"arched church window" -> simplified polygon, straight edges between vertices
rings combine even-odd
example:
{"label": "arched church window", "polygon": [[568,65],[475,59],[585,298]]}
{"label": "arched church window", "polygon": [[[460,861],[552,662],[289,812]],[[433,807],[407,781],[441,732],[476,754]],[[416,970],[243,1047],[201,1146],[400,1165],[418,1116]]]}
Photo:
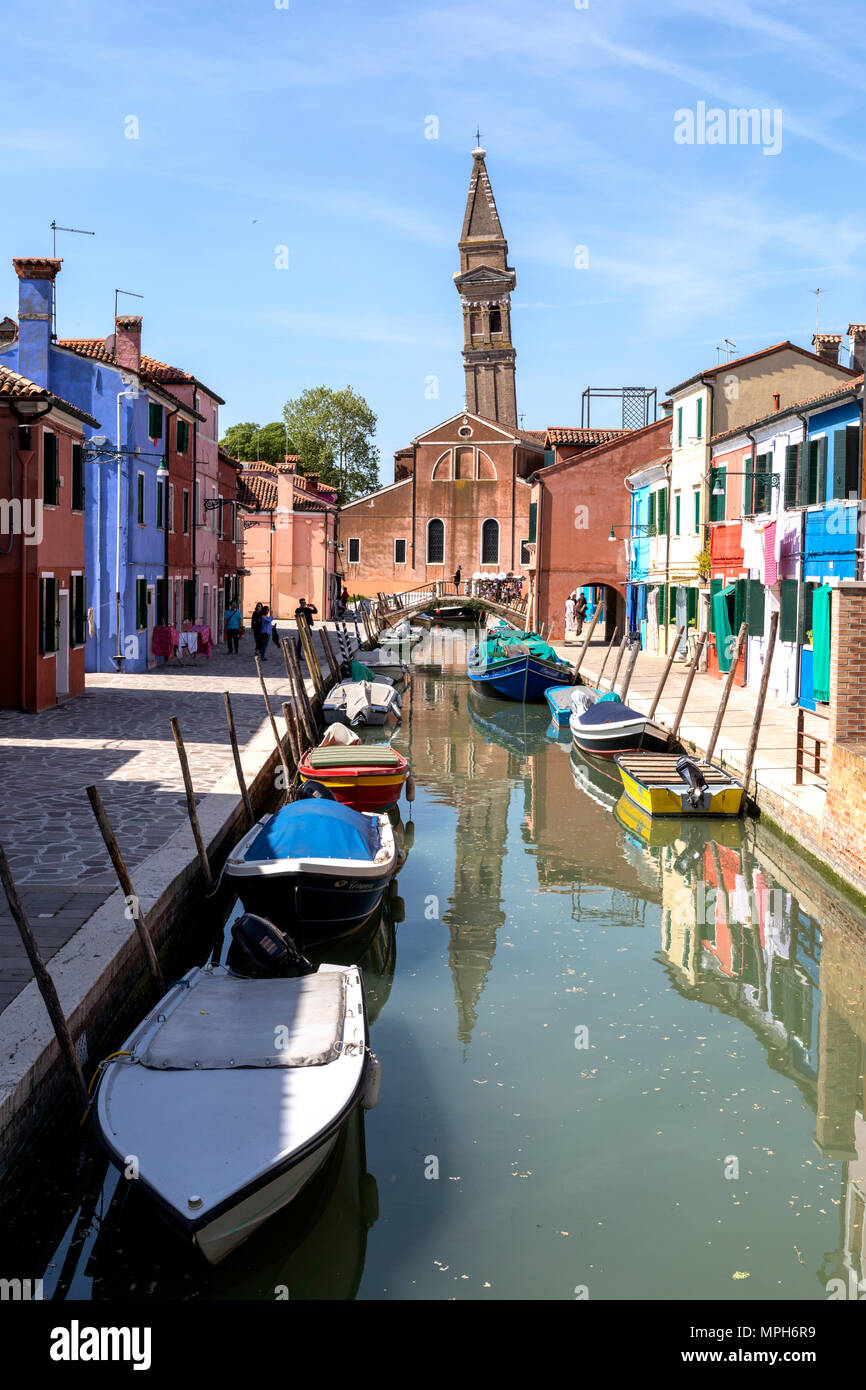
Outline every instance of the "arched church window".
{"label": "arched church window", "polygon": [[482,527],[481,564],[499,564],[499,523],[494,519],[486,519]]}
{"label": "arched church window", "polygon": [[497,480],[497,474],[495,466],[489,456],[479,448],[478,455],[477,478],[481,480]]}
{"label": "arched church window", "polygon": [[434,465],[431,475],[431,481],[451,480],[451,451],[447,450],[439,457]]}
{"label": "arched church window", "polygon": [[444,523],[441,519],[435,518],[428,521],[427,532],[427,553],[426,564],[431,565],[440,565],[444,563],[444,552],[445,530]]}
{"label": "arched church window", "polygon": [[502,331],[502,317],[500,309],[496,308],[490,310],[489,316],[490,328],[491,334],[500,334]]}

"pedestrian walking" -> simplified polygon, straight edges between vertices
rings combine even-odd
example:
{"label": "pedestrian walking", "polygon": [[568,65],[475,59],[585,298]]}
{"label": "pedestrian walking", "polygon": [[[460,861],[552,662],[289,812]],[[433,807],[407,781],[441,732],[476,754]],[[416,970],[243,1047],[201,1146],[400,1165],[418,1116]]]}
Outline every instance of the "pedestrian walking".
{"label": "pedestrian walking", "polygon": [[568,642],[572,639],[575,629],[575,604],[573,594],[569,593],[565,603],[565,641]]}
{"label": "pedestrian walking", "polygon": [[459,564],[453,576],[453,581],[457,591],[459,594],[461,579],[461,567]]}
{"label": "pedestrian walking", "polygon": [[307,603],[306,598],[302,597],[294,614],[298,633],[296,640],[296,652],[299,664],[302,658],[302,651],[300,633],[302,623],[306,623],[308,630],[311,631],[313,626],[313,617],[318,611],[316,607]]}
{"label": "pedestrian walking", "polygon": [[239,639],[241,619],[241,614],[237,601],[231,601],[225,620],[226,641],[229,654],[237,654]]}
{"label": "pedestrian walking", "polygon": [[587,612],[587,602],[585,594],[581,591],[577,598],[575,605],[575,619],[576,631],[577,637],[581,635]]}

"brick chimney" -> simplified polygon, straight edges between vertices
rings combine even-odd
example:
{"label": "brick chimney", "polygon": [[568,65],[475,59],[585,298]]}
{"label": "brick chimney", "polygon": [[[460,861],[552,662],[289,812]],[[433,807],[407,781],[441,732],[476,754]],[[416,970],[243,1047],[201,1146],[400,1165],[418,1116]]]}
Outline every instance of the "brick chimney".
{"label": "brick chimney", "polygon": [[19,281],[19,333],[18,372],[40,386],[47,388],[49,384],[49,347],[51,342],[54,301],[54,282],[63,260],[51,258],[13,258],[13,266]]}
{"label": "brick chimney", "polygon": [[812,338],[813,350],[823,360],[834,365],[838,365],[839,350],[842,339],[842,334],[815,333]]}
{"label": "brick chimney", "polygon": [[849,323],[848,330],[850,340],[851,366],[862,372],[866,363],[866,324]]}
{"label": "brick chimney", "polygon": [[15,340],[18,334],[18,327],[16,322],[9,317],[5,317],[0,323],[0,348],[4,347]]}
{"label": "brick chimney", "polygon": [[774,402],[772,407],[774,412],[778,412],[780,409],[780,393],[773,393],[772,401]]}
{"label": "brick chimney", "polygon": [[312,472],[304,475],[307,488],[310,492],[316,493],[319,489],[319,480],[320,474]]}
{"label": "brick chimney", "polygon": [[142,318],[138,316],[118,316],[115,320],[115,330],[114,357],[119,366],[139,372],[141,363],[141,350]]}

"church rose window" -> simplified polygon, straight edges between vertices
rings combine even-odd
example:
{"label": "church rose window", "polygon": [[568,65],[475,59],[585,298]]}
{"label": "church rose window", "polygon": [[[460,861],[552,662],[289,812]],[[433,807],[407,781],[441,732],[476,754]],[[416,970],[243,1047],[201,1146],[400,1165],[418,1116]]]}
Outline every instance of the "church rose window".
{"label": "church rose window", "polygon": [[427,564],[444,564],[444,540],[445,530],[443,521],[439,519],[433,519],[428,523],[427,534]]}
{"label": "church rose window", "polygon": [[482,531],[481,564],[499,564],[499,523],[494,519],[488,519],[483,524]]}

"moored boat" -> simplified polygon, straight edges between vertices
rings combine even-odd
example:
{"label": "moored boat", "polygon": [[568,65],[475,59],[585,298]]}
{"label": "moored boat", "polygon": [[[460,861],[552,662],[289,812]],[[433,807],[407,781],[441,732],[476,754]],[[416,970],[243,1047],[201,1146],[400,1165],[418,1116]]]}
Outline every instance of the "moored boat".
{"label": "moored boat", "polygon": [[363,814],[331,798],[301,794],[302,798],[261,819],[243,838],[228,857],[224,873],[248,911],[267,918],[303,944],[343,935],[367,920],[377,907],[397,866],[398,852],[390,820],[385,814]]}
{"label": "moored boat", "polygon": [[573,707],[573,695],[583,687],[572,685],[557,685],[548,687],[545,691],[545,697],[554,723],[561,728],[568,727]]}
{"label": "moored boat", "polygon": [[347,680],[331,688],[322,704],[322,712],[326,724],[341,723],[353,728],[383,726],[389,717],[400,719],[401,698],[392,684],[381,681]]}
{"label": "moored boat", "polygon": [[194,968],[171,989],[127,1039],[120,1054],[105,1068],[96,1103],[97,1125],[112,1162],[124,1173],[135,1154],[137,1188],[152,1200],[176,1231],[195,1244],[208,1261],[216,1265],[275,1213],[289,1204],[324,1166],[336,1145],[343,1125],[358,1104],[374,1105],[378,1083],[378,1064],[371,1064],[363,984],[358,966],[321,965],[315,973],[275,978],[245,978],[226,966]]}
{"label": "moored boat", "polygon": [[300,760],[298,768],[302,781],[316,780],[327,787],[338,801],[359,811],[382,812],[397,803],[410,771],[408,760],[388,745],[359,743],[349,746],[333,745],[316,747],[307,751]]}
{"label": "moored boat", "polygon": [[744,786],[718,766],[674,753],[621,753],[615,756],[625,792],[640,807],[652,816],[738,816],[743,810]]}
{"label": "moored boat", "polygon": [[492,632],[469,652],[467,674],[473,685],[485,687],[508,699],[525,702],[542,700],[549,686],[563,684],[564,679],[570,677],[572,670],[538,634],[500,629]]}
{"label": "moored boat", "polygon": [[595,756],[612,757],[616,754],[641,748],[646,730],[647,716],[623,704],[619,697],[612,692],[603,694],[589,688],[575,691],[569,721],[573,742],[581,751]]}

